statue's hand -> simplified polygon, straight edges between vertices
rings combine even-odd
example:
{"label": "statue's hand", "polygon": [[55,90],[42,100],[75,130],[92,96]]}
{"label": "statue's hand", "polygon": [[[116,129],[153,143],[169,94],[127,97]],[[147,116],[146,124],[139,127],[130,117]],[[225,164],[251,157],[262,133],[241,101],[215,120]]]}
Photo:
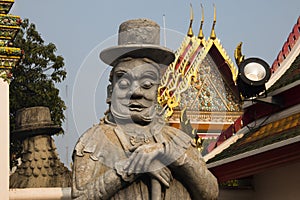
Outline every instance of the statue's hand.
{"label": "statue's hand", "polygon": [[167,187],[169,187],[170,181],[173,179],[171,171],[164,165],[161,159],[163,159],[163,155],[165,150],[164,145],[157,143],[153,143],[149,144],[143,145],[137,148],[129,158],[128,161],[124,167],[124,169],[126,169],[129,171],[127,172],[130,176],[133,173],[149,173],[149,175],[161,182],[161,183]]}
{"label": "statue's hand", "polygon": [[124,169],[127,170],[129,175],[133,173],[142,173],[149,172],[150,170],[150,165],[153,160],[158,159],[162,156],[164,151],[164,147],[162,144],[156,143],[152,143],[150,144],[146,144],[139,147],[135,150],[129,158],[127,163],[125,164]]}
{"label": "statue's hand", "polygon": [[172,174],[168,167],[163,165],[159,160],[156,159],[152,161],[149,167],[149,172],[147,173],[151,174],[149,175],[156,179],[160,182],[167,187],[169,187],[170,183],[173,179]]}

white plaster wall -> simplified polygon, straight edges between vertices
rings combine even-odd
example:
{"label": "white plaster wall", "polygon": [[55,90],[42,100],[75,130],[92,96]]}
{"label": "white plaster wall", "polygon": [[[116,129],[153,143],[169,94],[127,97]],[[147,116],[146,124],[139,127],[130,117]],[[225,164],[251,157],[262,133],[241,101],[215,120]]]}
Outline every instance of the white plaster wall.
{"label": "white plaster wall", "polygon": [[0,159],[1,157],[0,166],[0,198],[4,200],[8,199],[9,193],[8,194],[9,186],[9,86],[7,82],[5,82],[1,77],[0,79]]}
{"label": "white plaster wall", "polygon": [[66,188],[62,188],[56,187],[58,188],[32,188],[14,189],[10,189],[9,192],[9,200],[71,200],[71,189],[70,187]]}

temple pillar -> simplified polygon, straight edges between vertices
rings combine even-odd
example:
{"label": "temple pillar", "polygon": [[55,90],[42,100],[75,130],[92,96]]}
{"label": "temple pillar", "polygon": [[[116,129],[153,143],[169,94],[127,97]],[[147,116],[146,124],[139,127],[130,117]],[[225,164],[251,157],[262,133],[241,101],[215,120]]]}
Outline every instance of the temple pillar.
{"label": "temple pillar", "polygon": [[2,78],[0,78],[0,95],[1,93],[0,102],[0,156],[1,160],[0,165],[0,189],[1,199],[5,199],[4,200],[9,198],[9,168],[10,170],[9,163],[9,111],[9,85],[7,81],[6,81]]}

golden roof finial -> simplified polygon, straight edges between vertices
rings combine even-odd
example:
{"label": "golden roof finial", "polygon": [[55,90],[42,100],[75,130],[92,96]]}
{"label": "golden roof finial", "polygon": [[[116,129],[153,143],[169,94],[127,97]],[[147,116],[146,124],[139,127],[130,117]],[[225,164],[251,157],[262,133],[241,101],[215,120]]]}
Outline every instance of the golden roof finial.
{"label": "golden roof finial", "polygon": [[214,3],[214,19],[212,28],[210,38],[212,39],[216,39],[216,36],[214,28],[215,28],[216,20],[216,7]]}
{"label": "golden roof finial", "polygon": [[190,4],[190,23],[187,35],[190,37],[191,37],[195,34],[193,34],[192,25],[194,17],[193,11],[192,4]]}
{"label": "golden roof finial", "polygon": [[202,4],[201,5],[202,15],[201,22],[199,30],[198,38],[201,39],[205,38],[204,37],[203,31],[202,27],[203,29],[204,17],[204,10]]}

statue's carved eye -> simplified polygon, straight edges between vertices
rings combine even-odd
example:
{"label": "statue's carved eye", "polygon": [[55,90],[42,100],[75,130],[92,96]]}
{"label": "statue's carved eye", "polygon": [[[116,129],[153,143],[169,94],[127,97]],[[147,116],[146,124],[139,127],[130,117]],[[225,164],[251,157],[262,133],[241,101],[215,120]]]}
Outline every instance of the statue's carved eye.
{"label": "statue's carved eye", "polygon": [[147,80],[145,81],[141,84],[141,87],[145,89],[149,89],[153,86],[152,82],[151,82]]}
{"label": "statue's carved eye", "polygon": [[125,89],[129,87],[130,85],[129,81],[125,79],[121,79],[118,84],[121,89]]}

